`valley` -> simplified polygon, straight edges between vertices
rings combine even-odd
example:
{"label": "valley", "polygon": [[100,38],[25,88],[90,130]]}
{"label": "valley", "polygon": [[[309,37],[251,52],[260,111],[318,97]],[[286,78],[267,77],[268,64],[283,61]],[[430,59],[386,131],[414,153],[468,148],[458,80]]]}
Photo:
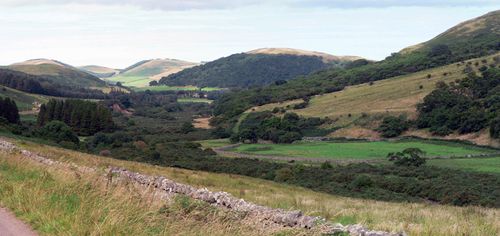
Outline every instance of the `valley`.
{"label": "valley", "polygon": [[[125,54],[91,53],[73,56],[76,66],[58,60],[41,58],[12,63],[0,67],[0,208],[6,208],[40,235],[370,235],[383,236],[472,235],[500,235],[500,55],[500,11],[496,10],[454,25],[427,41],[394,52],[379,60],[286,47],[301,37],[282,41],[283,47],[265,47],[276,38],[255,38],[256,22],[243,26],[236,20],[221,15],[217,25],[229,19],[255,43],[233,42],[219,52],[213,37],[196,38],[206,33],[201,25],[191,28],[167,23],[141,27],[140,34],[156,33],[154,46],[160,48],[159,41],[172,43],[173,35],[159,34],[163,29],[191,31],[187,42],[174,42],[169,50],[145,50],[145,41],[138,49],[122,43],[127,42],[137,45],[138,38],[113,40]],[[210,51],[218,52],[208,61],[195,62],[160,57],[199,58],[203,53],[187,47],[183,54],[172,49],[196,39]],[[215,11],[194,1],[173,10],[158,9],[154,12],[182,12],[167,17],[187,19],[193,14]],[[122,26],[102,32],[101,43],[118,32],[126,32]],[[150,14],[129,15],[138,21],[126,28],[134,29]],[[137,8],[152,14],[151,8],[167,8],[171,5],[153,5]],[[126,5],[131,13],[137,10],[135,4]],[[298,23],[289,29],[306,30]],[[217,11],[233,11],[232,6],[227,6]],[[96,2],[94,11],[106,9]],[[379,9],[370,5],[364,11]],[[283,19],[276,30],[289,20]],[[108,6],[119,9],[121,5]]]}

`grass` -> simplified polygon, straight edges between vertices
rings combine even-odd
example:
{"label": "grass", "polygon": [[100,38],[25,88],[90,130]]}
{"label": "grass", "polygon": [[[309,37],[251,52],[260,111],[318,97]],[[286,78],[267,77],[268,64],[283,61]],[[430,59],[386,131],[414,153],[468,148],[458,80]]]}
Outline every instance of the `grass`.
{"label": "grass", "polygon": [[[420,102],[429,93],[435,89],[435,84],[439,81],[443,81],[448,83],[465,77],[463,70],[465,67],[465,63],[460,65],[452,64],[427,70],[374,82],[372,85],[368,83],[347,87],[341,91],[312,97],[309,106],[304,109],[294,110],[292,109],[288,110],[303,116],[312,117],[325,117],[345,119],[352,121],[360,117],[362,113],[373,114],[387,113],[396,114],[404,113],[410,115],[416,114],[416,104]],[[256,111],[271,110],[276,107],[283,107],[302,102],[302,99],[279,103],[269,104],[258,107],[252,108]],[[473,63],[485,59],[489,62],[493,62],[493,57],[500,55],[499,53],[493,55],[469,60]],[[426,78],[428,74],[432,75],[430,79]],[[352,114],[348,119],[348,114]],[[443,73],[447,73],[446,77]]]}
{"label": "grass", "polygon": [[229,139],[213,139],[211,140],[207,140],[197,141],[205,148],[214,148],[226,146],[231,144],[229,141]]}
{"label": "grass", "polygon": [[13,89],[7,87],[1,86],[0,87],[0,97],[8,97],[14,100],[16,103],[20,111],[31,111],[33,107],[33,102],[45,103],[48,102],[51,97],[42,95],[32,94]]}
{"label": "grass", "polygon": [[180,103],[207,103],[209,104],[213,102],[213,101],[208,99],[202,98],[180,98],[176,100]]}
{"label": "grass", "polygon": [[115,77],[106,78],[105,80],[113,82],[121,82],[122,84],[123,85],[129,87],[143,87],[148,86],[148,85],[151,80],[149,77],[139,76],[113,76]]}
{"label": "grass", "polygon": [[292,144],[243,144],[231,150],[238,152],[263,155],[320,158],[345,159],[382,159],[386,157],[389,152],[395,152],[403,150],[410,147],[419,148],[425,151],[428,156],[464,156],[470,154],[490,153],[495,152],[495,150],[468,145],[462,145],[449,142],[440,142],[420,141],[375,141],[374,142],[362,141],[332,142],[303,142]]}
{"label": "grass", "polygon": [[490,173],[496,173],[500,174],[500,157],[493,157],[491,158],[481,158],[447,159],[440,159],[428,160],[428,164],[440,167],[452,168],[457,169],[461,169],[471,171]]}
{"label": "grass", "polygon": [[[298,187],[280,184],[269,181],[234,175],[209,173],[205,172],[155,166],[135,162],[123,161],[80,153],[28,142],[16,142],[22,147],[42,154],[53,159],[72,162],[82,165],[91,166],[96,166],[104,168],[110,165],[124,167],[130,170],[148,174],[165,176],[179,182],[199,187],[205,187],[213,191],[225,191],[243,199],[271,207],[278,207],[286,209],[299,209],[308,214],[321,216],[336,222],[342,221],[350,223],[360,223],[377,230],[398,231],[403,230],[410,235],[500,235],[500,223],[498,219],[500,209],[492,209],[477,207],[459,207],[417,203],[392,203],[335,196],[316,192]],[[250,233],[254,235],[258,233]]]}
{"label": "grass", "polygon": [[[193,200],[186,197],[177,197],[171,203],[163,204],[146,195],[140,195],[131,188],[126,186],[120,186],[108,187],[103,183],[96,181],[97,176],[87,175],[76,175],[70,172],[43,168],[24,159],[17,154],[7,154],[0,151],[0,205],[12,209],[17,217],[27,222],[41,235],[233,235],[270,234],[270,232],[247,225],[240,221],[241,217],[233,213],[220,210],[205,203]],[[287,230],[288,235],[298,234],[300,230]]]}
{"label": "grass", "polygon": [[[133,88],[134,91],[144,91],[148,90],[153,91],[195,91],[200,89],[200,88],[199,88],[195,86],[174,86],[160,85],[158,86],[136,87]],[[210,87],[203,87],[205,88],[201,88],[201,90],[201,91],[205,91],[205,92],[222,90],[222,88]]]}

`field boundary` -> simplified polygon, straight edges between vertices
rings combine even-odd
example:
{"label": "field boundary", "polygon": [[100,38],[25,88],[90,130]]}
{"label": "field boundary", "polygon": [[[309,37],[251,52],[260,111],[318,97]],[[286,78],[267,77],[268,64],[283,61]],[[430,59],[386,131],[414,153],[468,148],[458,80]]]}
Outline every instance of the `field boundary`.
{"label": "field boundary", "polygon": [[359,224],[349,225],[343,226],[343,224],[327,222],[324,218],[304,215],[301,211],[289,211],[277,208],[273,208],[257,205],[235,197],[226,192],[212,192],[205,188],[198,188],[188,185],[175,182],[162,176],[152,176],[129,171],[123,168],[111,166],[104,170],[104,176],[97,168],[77,165],[74,163],[67,163],[54,160],[39,155],[30,151],[18,148],[16,145],[0,138],[0,150],[7,153],[18,152],[22,154],[27,159],[38,163],[44,166],[73,171],[78,174],[78,172],[84,174],[100,174],[100,178],[106,181],[110,184],[122,182],[126,184],[131,183],[136,186],[139,193],[150,191],[161,200],[169,199],[169,197],[177,194],[184,195],[193,199],[203,201],[217,207],[235,211],[245,213],[246,217],[254,217],[267,226],[265,221],[287,227],[291,227],[315,230],[327,235],[343,233],[347,233],[351,235],[368,235],[391,236],[398,236],[407,235],[404,233],[392,233],[381,231],[372,231]]}

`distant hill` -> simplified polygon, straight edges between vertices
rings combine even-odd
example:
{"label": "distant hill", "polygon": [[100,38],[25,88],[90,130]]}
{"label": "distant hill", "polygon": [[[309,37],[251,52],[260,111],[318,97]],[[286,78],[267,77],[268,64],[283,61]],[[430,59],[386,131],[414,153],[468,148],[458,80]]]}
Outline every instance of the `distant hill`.
{"label": "distant hill", "polygon": [[111,77],[120,73],[120,71],[119,69],[115,69],[102,66],[94,65],[89,65],[85,66],[77,67],[81,70],[95,76],[99,78],[106,78]]}
{"label": "distant hill", "polygon": [[337,56],[321,52],[301,50],[302,49],[284,48],[261,48],[246,52],[249,54],[259,54],[278,55],[283,54],[288,55],[311,56],[317,56],[322,58],[325,63],[348,62],[354,61],[356,60],[363,59],[362,57],[354,56]]}
{"label": "distant hill", "polygon": [[165,77],[160,80],[161,84],[176,86],[181,86],[192,85],[200,87],[211,87],[244,88],[258,86],[268,85],[278,81],[286,81],[310,74],[316,71],[323,70],[332,67],[342,67],[346,64],[354,60],[359,59],[359,57],[339,57],[323,53],[284,48],[266,48],[264,49],[259,49],[244,53],[235,54],[191,68],[182,71]]}
{"label": "distant hill", "polygon": [[110,81],[116,82],[120,82],[126,86],[143,87],[148,85],[150,81],[158,81],[163,77],[197,65],[197,63],[190,62],[174,59],[152,59],[150,60],[144,60],[134,64],[124,69],[117,75],[107,79]]}
{"label": "distant hill", "polygon": [[16,63],[6,67],[7,69],[23,72],[28,74],[42,77],[54,83],[65,86],[88,87],[102,87],[106,85],[106,83],[95,76],[88,73],[84,72],[79,69],[72,66],[55,60],[45,59],[35,59],[22,62]]}
{"label": "distant hill", "polygon": [[312,74],[304,78],[300,78],[281,85],[273,85],[257,90],[239,91],[234,93],[225,94],[224,99],[220,99],[215,102],[215,114],[221,121],[236,122],[236,117],[246,110],[254,106],[300,98],[343,90],[347,86],[361,84],[414,73],[420,71],[479,57],[493,54],[500,51],[500,11],[495,11],[485,15],[460,24],[424,43],[403,50],[398,53],[394,53],[385,59],[374,63],[360,63],[356,66],[341,70],[327,70]]}

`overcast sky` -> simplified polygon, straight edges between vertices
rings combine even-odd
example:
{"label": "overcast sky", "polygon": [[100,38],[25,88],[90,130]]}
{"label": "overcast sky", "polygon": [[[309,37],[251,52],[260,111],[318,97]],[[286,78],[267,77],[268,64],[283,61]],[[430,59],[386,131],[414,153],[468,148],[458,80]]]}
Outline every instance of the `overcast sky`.
{"label": "overcast sky", "polygon": [[0,66],[35,58],[50,58],[74,65],[94,64],[118,68],[123,68],[140,60],[155,58],[174,58],[197,62],[213,60],[231,54],[263,47],[287,47],[319,51],[337,55],[354,55],[379,60],[400,49],[429,39],[463,21],[500,8],[500,3],[496,0],[463,1],[459,0],[354,0],[348,1],[328,0],[122,0],[0,0]]}

